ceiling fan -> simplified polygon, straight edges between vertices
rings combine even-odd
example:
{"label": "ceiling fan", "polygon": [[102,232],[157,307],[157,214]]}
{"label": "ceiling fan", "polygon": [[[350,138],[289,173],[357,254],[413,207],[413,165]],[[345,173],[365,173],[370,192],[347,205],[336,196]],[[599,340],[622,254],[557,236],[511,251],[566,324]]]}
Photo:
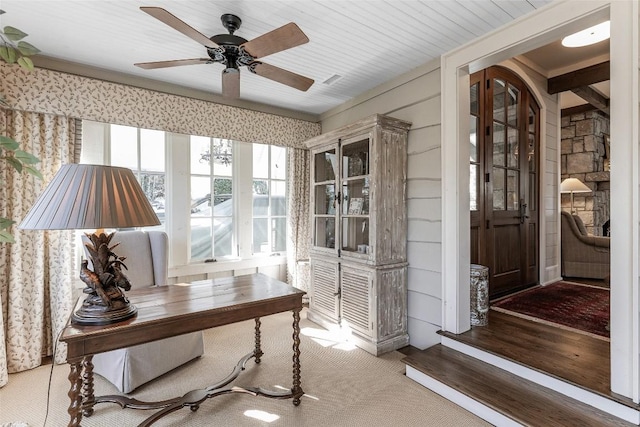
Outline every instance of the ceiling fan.
{"label": "ceiling fan", "polygon": [[224,27],[228,30],[229,34],[220,34],[208,37],[193,28],[163,8],[155,7],[141,7],[140,9],[150,15],[206,47],[208,58],[198,58],[139,63],[133,64],[144,69],[152,69],[208,63],[222,63],[225,67],[222,73],[222,95],[227,98],[240,98],[240,67],[245,66],[253,73],[302,91],[307,91],[315,81],[306,77],[263,62],[257,59],[309,42],[308,38],[295,23],[290,23],[262,35],[249,41],[233,34],[241,25],[241,19],[234,14],[222,14],[221,20]]}

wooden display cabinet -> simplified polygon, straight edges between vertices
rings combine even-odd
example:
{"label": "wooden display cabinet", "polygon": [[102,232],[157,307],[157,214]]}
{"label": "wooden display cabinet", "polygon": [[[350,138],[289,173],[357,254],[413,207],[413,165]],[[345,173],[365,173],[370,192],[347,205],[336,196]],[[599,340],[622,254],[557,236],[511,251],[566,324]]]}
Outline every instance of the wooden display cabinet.
{"label": "wooden display cabinet", "polygon": [[382,115],[373,115],[357,122],[314,138],[305,143],[311,152],[311,222],[312,230],[310,263],[311,267],[309,319],[326,327],[338,324],[350,330],[356,345],[376,355],[408,345],[407,322],[407,260],[406,256],[407,234],[406,189],[407,139],[410,123]]}

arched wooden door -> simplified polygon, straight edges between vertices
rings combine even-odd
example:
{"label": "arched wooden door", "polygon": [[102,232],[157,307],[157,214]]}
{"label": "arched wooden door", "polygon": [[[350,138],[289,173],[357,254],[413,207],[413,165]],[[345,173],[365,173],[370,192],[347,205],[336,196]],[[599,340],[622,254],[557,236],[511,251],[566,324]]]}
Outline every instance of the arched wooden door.
{"label": "arched wooden door", "polygon": [[539,225],[539,166],[540,128],[539,107],[525,83],[512,72],[501,67],[492,67],[473,74],[470,81],[471,100],[470,119],[470,192],[471,226],[471,263],[489,266],[489,292],[492,299],[538,283]]}

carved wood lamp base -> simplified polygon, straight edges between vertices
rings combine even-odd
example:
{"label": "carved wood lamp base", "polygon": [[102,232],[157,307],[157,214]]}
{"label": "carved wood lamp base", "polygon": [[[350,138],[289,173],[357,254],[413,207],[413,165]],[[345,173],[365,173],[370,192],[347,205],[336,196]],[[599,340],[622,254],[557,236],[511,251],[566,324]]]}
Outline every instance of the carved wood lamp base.
{"label": "carved wood lamp base", "polygon": [[85,303],[71,315],[71,323],[78,325],[106,325],[123,321],[133,317],[137,314],[138,309],[127,301],[115,307],[98,306],[91,304]]}

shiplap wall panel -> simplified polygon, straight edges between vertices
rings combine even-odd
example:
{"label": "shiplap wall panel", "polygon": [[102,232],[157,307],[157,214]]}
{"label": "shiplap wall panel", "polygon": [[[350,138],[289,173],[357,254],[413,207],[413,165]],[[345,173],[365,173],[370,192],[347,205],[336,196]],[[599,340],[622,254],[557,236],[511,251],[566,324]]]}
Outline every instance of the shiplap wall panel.
{"label": "shiplap wall panel", "polygon": [[[407,256],[409,264],[407,271],[408,299],[408,323],[410,344],[420,348],[440,341],[435,332],[441,327],[441,271],[442,255],[441,234],[436,230],[441,229],[441,184],[440,75],[439,64],[432,63],[426,65],[359,97],[337,110],[329,112],[323,116],[322,125],[323,133],[376,112],[412,122],[407,145],[407,211],[411,233],[407,240]],[[420,306],[423,301],[429,301],[429,307]],[[431,312],[425,316],[424,310]],[[426,224],[415,225],[422,221]]]}
{"label": "shiplap wall panel", "polygon": [[408,253],[409,269],[416,268],[436,272],[441,272],[442,252],[442,245],[437,242],[426,242],[410,241],[408,244]]}
{"label": "shiplap wall panel", "polygon": [[441,190],[441,183],[440,178],[420,178],[415,177],[407,179],[407,195],[408,199],[421,198],[435,198],[433,197],[441,198],[442,191]]}
{"label": "shiplap wall panel", "polygon": [[412,241],[414,239],[425,239],[429,241],[439,241],[442,231],[442,222],[438,219],[428,219],[420,217],[421,218],[409,218],[408,225],[408,241]]}
{"label": "shiplap wall panel", "polygon": [[442,287],[441,283],[442,279],[442,273],[426,270],[425,270],[414,267],[408,271],[408,287],[410,291],[430,295],[436,298],[442,298]]}
{"label": "shiplap wall panel", "polygon": [[437,325],[441,322],[442,312],[442,303],[441,299],[427,294],[416,292],[408,302],[409,309],[413,314],[415,319],[435,325]]}

